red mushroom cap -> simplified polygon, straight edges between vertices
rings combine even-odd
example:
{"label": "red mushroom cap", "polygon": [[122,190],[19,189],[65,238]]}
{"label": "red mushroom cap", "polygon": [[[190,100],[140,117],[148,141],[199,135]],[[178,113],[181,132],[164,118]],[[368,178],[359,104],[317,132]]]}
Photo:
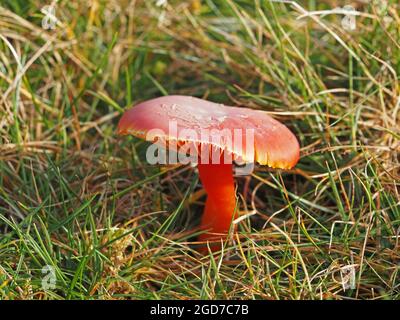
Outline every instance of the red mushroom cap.
{"label": "red mushroom cap", "polygon": [[[174,95],[157,98],[140,103],[124,113],[118,125],[118,134],[130,134],[151,141],[161,138],[170,141],[176,140],[180,143],[193,143],[203,145],[212,145],[236,155],[240,159],[247,162],[255,162],[275,168],[289,169],[295,166],[299,158],[299,144],[293,133],[283,124],[272,118],[263,111],[228,106],[189,96]],[[246,147],[242,147],[243,151],[239,154],[222,143],[212,144],[209,140],[201,141],[201,130],[230,130],[233,136],[235,129],[241,129],[243,144],[246,140],[246,130],[254,130],[254,155],[246,154]],[[195,130],[199,138],[195,141],[188,139],[179,139],[179,132],[185,129]],[[169,121],[175,121],[177,126],[177,133],[169,132]],[[154,129],[161,129],[166,135],[150,133]]]}

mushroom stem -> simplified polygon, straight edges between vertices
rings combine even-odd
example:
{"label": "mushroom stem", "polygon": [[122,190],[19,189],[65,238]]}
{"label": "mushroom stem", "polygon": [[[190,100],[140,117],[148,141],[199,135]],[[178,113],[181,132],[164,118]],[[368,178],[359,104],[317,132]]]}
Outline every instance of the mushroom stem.
{"label": "mushroom stem", "polygon": [[[209,247],[214,251],[218,251],[221,247],[220,243],[221,239],[225,239],[229,232],[234,213],[235,212],[236,202],[234,182],[232,171],[232,164],[200,164],[199,162],[198,167],[200,179],[208,195],[200,226],[202,230],[208,230],[199,236],[199,241],[213,241],[217,242]],[[205,252],[207,251],[207,247],[202,247],[200,251]]]}

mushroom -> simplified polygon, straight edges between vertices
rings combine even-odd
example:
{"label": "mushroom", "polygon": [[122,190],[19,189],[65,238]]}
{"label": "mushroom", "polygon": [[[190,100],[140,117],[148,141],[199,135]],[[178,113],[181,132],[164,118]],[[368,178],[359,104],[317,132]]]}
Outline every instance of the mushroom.
{"label": "mushroom", "polygon": [[[294,167],[299,158],[299,144],[296,138],[288,128],[262,111],[222,105],[194,97],[173,95],[157,98],[140,103],[124,113],[118,124],[118,133],[123,135],[130,134],[143,139],[157,143],[167,150],[172,150],[178,155],[187,156],[188,151],[196,151],[195,156],[190,152],[190,158],[180,157],[180,159],[197,163],[200,179],[208,196],[206,202],[200,228],[205,231],[199,236],[199,240],[214,242],[210,247],[212,251],[219,249],[221,240],[225,238],[229,232],[233,221],[237,216],[235,189],[232,166],[232,161],[244,163],[253,163],[257,162],[261,165],[267,165],[273,168],[288,169]],[[207,248],[203,246],[200,250],[204,252]]]}

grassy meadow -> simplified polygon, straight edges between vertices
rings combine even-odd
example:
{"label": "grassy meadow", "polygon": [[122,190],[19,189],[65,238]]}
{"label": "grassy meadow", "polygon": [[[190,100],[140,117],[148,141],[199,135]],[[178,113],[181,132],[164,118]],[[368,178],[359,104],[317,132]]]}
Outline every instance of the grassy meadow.
{"label": "grassy meadow", "polygon": [[[42,8],[52,2],[41,0],[2,0],[0,4],[0,299],[400,299],[400,5],[399,1],[279,0],[195,0],[191,1],[121,0],[53,1],[56,24]],[[222,252],[213,257],[200,255],[194,246],[206,197],[193,166],[154,166],[145,162],[148,143],[134,137],[116,135],[117,123],[123,111],[138,102],[168,94],[190,95],[225,104],[263,110],[289,127],[301,144],[301,159],[294,169],[283,171],[257,166],[251,176],[237,178],[238,207],[242,216],[237,233],[227,243]],[[351,18],[338,9],[350,4],[355,8],[355,26],[346,25]]]}

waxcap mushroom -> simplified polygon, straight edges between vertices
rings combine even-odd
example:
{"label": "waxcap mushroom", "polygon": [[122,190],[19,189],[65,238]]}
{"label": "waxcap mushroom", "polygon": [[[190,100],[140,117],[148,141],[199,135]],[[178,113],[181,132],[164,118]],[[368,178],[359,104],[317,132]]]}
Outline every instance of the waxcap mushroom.
{"label": "waxcap mushroom", "polygon": [[[124,113],[118,125],[118,133],[123,134],[131,134],[149,141],[157,142],[161,139],[166,142],[168,147],[174,149],[181,153],[188,149],[178,147],[193,146],[199,152],[196,157],[200,179],[207,193],[207,198],[200,226],[205,232],[198,237],[200,241],[207,244],[200,247],[200,252],[208,252],[208,247],[213,253],[221,248],[221,240],[225,239],[231,230],[236,230],[236,225],[231,224],[237,216],[237,210],[235,188],[232,170],[232,158],[250,162],[256,162],[276,168],[288,169],[294,166],[299,158],[299,144],[296,138],[288,128],[262,111],[227,106],[192,97],[175,95],[158,98],[140,103]],[[208,153],[204,163],[203,150],[216,149],[220,152],[217,156],[217,162],[208,162]],[[220,132],[227,132],[231,139],[235,137],[233,144],[226,140],[213,139]],[[190,129],[191,137],[180,134]],[[171,131],[171,123],[175,125]],[[212,132],[205,136],[204,132]],[[236,138],[239,132],[240,139]]]}

